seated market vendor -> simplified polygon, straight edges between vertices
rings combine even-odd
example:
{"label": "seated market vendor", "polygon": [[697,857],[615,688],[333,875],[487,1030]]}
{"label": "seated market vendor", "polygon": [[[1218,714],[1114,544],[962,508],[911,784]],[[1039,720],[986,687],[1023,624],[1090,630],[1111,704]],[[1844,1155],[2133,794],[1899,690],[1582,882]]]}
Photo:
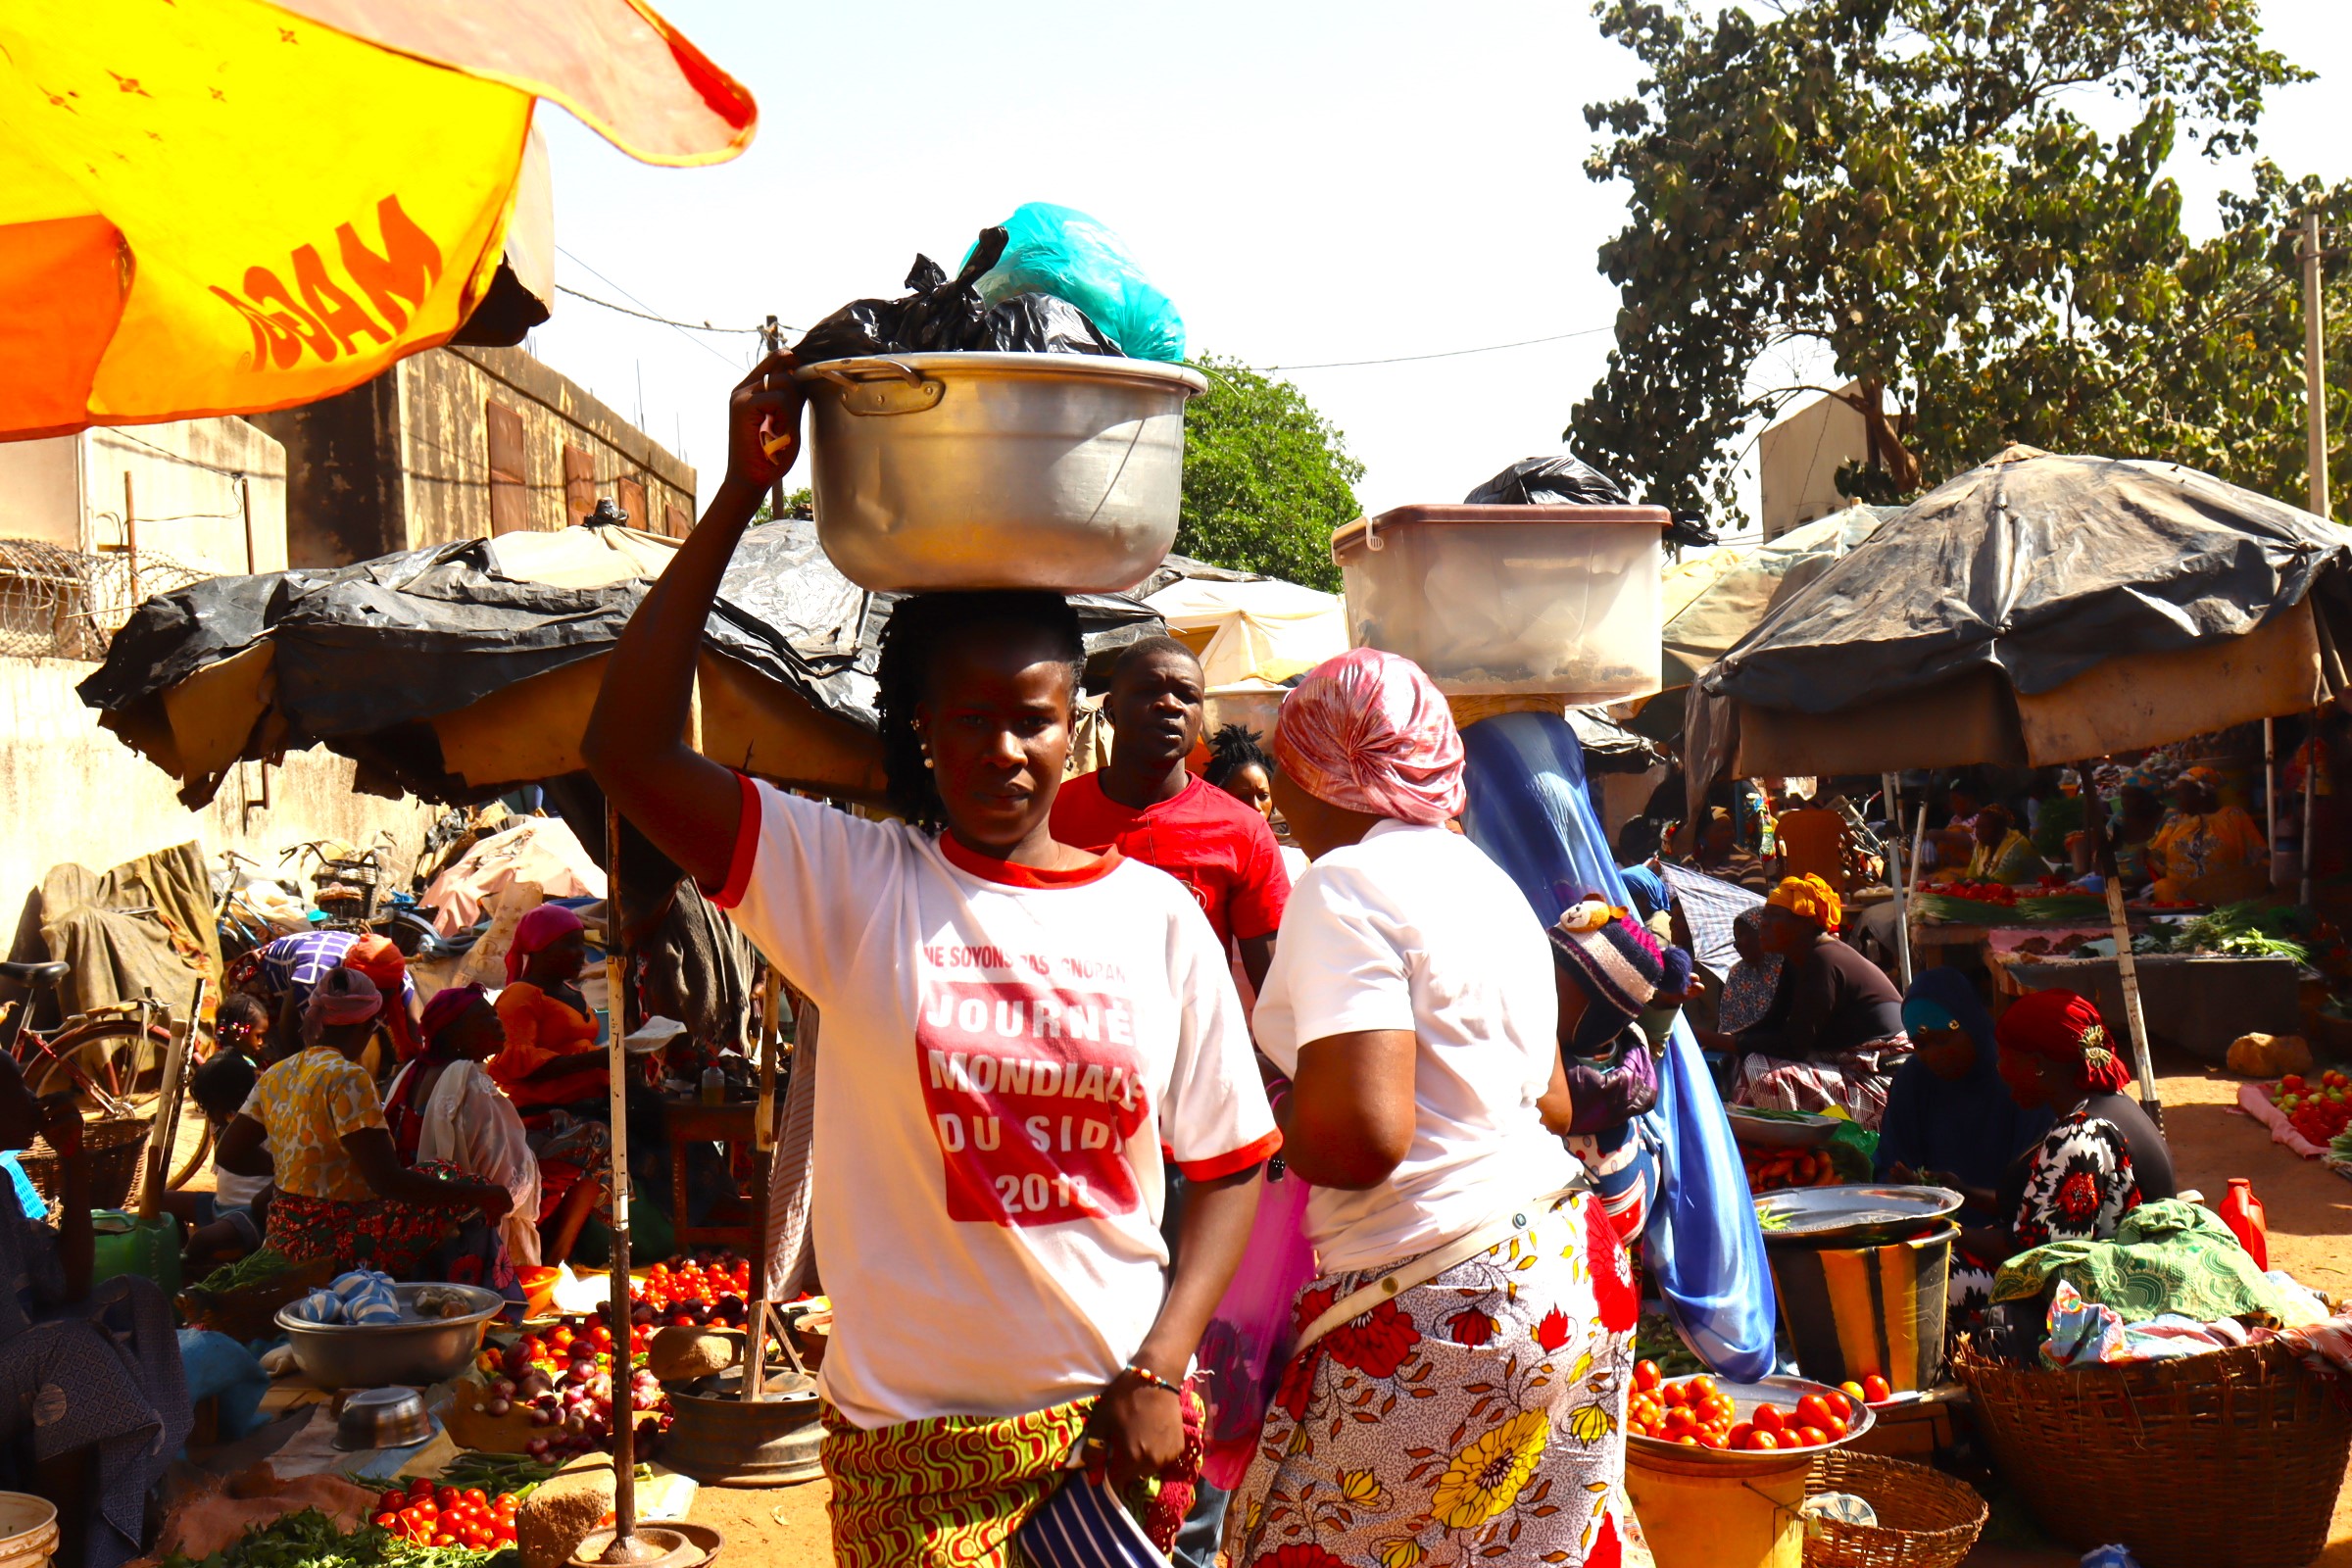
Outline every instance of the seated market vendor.
{"label": "seated market vendor", "polygon": [[1987,1224],[1998,1213],[1997,1190],[2012,1162],[2046,1131],[2052,1118],[2048,1106],[2021,1106],[2000,1076],[1994,1022],[1979,999],[1973,982],[1957,968],[1934,968],[1921,972],[1904,1001],[1902,1018],[1915,1054],[1895,1071],[1876,1154],[1876,1176],[1882,1181],[1941,1186],[1964,1197],[1963,1224]]}
{"label": "seated market vendor", "polygon": [[380,993],[398,995],[399,1004],[387,1009],[378,1027],[392,1040],[392,1060],[406,1061],[416,1053],[418,1004],[414,983],[407,973],[404,956],[389,939],[373,933],[325,930],[299,933],[274,940],[262,950],[256,976],[273,1011],[267,1046],[260,1058],[266,1065],[303,1050],[301,1023],[313,992],[321,977],[337,968],[351,968],[367,975]]}
{"label": "seated market vendor", "polygon": [[[728,472],[709,510],[639,606],[607,667],[582,753],[610,801],[705,888],[823,1015],[811,1223],[836,1321],[820,1379],[835,1554],[845,1563],[1008,1562],[1011,1533],[1039,1507],[1072,1454],[1092,1454],[1122,1488],[1167,1479],[1143,1521],[1164,1546],[1191,1501],[1183,1381],[1206,1324],[1248,1243],[1262,1163],[1280,1145],[1222,951],[1192,894],[1163,871],[1056,843],[1048,826],[1069,750],[1083,640],[1069,602],[1042,592],[925,593],[894,603],[876,675],[887,797],[904,820],[874,821],[745,778],[683,742],[700,636],[729,560],[761,499],[791,464],[803,399],[785,356],[772,356],[733,393]],[[1168,1157],[1186,1177],[1190,1194],[1173,1270],[1157,1225]]]}
{"label": "seated market vendor", "polygon": [[423,1012],[424,1053],[396,1076],[384,1097],[387,1125],[401,1161],[443,1160],[467,1175],[504,1186],[514,1205],[498,1228],[510,1262],[516,1267],[536,1266],[540,1260],[540,1172],[517,1109],[483,1064],[500,1053],[506,1039],[501,1016],[479,986],[463,986],[437,992]]}
{"label": "seated market vendor", "polygon": [[1833,936],[1843,914],[1839,897],[1818,878],[1786,878],[1767,899],[1760,936],[1765,949],[1784,957],[1783,992],[1773,1014],[1735,1037],[1740,1056],[1735,1102],[1760,1107],[1818,1112],[1838,1108],[1868,1129],[1880,1127],[1894,1069],[1912,1049],[1903,1029],[1900,995],[1883,971],[1853,948]]}
{"label": "seated market vendor", "polygon": [[1990,805],[1981,808],[1973,822],[1974,850],[1962,874],[1969,881],[2020,886],[2036,882],[2050,870],[2026,835],[2017,829],[2013,815],[2005,806]]}
{"label": "seated market vendor", "polygon": [[31,1494],[57,1503],[60,1540],[52,1560],[63,1568],[112,1568],[142,1554],[149,1495],[188,1434],[191,1414],[171,1303],[151,1280],[123,1274],[94,1287],[89,1157],[82,1146],[82,1119],[68,1100],[36,1102],[13,1057],[0,1052],[0,1150],[24,1151],[38,1132],[59,1154],[60,1224],[57,1228],[0,1208],[0,1490]]}
{"label": "seated market vendor", "polygon": [[2018,1105],[2054,1114],[2049,1130],[2010,1163],[1996,1195],[1996,1223],[1963,1230],[1957,1244],[1948,1287],[1956,1324],[1965,1326],[1983,1313],[1997,1266],[2020,1252],[2059,1240],[2105,1240],[2123,1215],[2144,1201],[2176,1196],[2170,1149],[2141,1106],[2122,1093],[2131,1081],[2122,1043],[2110,1035],[2094,1003],[2072,992],[2052,990],[2026,994],[2010,1005],[1997,1024],[1998,1071]]}
{"label": "seated market vendor", "polygon": [[488,1064],[489,1075],[525,1113],[550,1106],[600,1105],[609,1100],[610,1053],[597,1045],[598,1021],[577,984],[587,959],[585,929],[577,913],[561,905],[543,904],[522,916],[505,959],[507,983],[495,1005],[504,1030],[504,1047]]}
{"label": "seated market vendor", "polygon": [[1770,885],[1770,874],[1762,858],[1740,846],[1733,813],[1728,808],[1712,807],[1694,849],[1685,863],[1690,867],[1757,893],[1765,893]]}
{"label": "seated market vendor", "polygon": [[512,1201],[505,1186],[462,1176],[446,1164],[406,1165],[394,1149],[374,1083],[357,1061],[374,1031],[385,998],[357,970],[335,969],[316,986],[303,1024],[304,1050],[263,1071],[247,1103],[221,1136],[220,1164],[235,1173],[273,1178],[275,1193],[270,1206],[264,1245],[297,1263],[331,1256],[342,1269],[364,1265],[401,1279],[476,1210],[494,1224],[506,1214]]}
{"label": "seated market vendor", "polygon": [[2261,829],[2245,809],[2222,803],[2218,795],[2219,776],[2209,767],[2193,766],[2180,773],[2173,794],[2176,811],[2147,844],[2147,864],[2155,880],[2152,896],[2160,902],[2221,905],[2257,896],[2268,890],[2270,858]]}

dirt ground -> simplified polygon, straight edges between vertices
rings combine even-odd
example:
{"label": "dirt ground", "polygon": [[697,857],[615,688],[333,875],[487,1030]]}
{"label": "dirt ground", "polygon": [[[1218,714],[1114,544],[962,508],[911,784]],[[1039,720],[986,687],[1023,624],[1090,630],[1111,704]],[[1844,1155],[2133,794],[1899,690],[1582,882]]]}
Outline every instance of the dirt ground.
{"label": "dirt ground", "polygon": [[[2266,1130],[2233,1110],[2238,1078],[2185,1059],[2160,1063],[2166,1128],[2180,1183],[2217,1201],[2231,1176],[2250,1177],[2268,1211],[2271,1262],[2332,1297],[2352,1296],[2352,1184],[2271,1144]],[[745,1551],[777,1568],[824,1568],[831,1561],[825,1509],[830,1488],[821,1480],[795,1487],[761,1490],[705,1488],[698,1495],[691,1517],[723,1530],[737,1561]],[[1984,1546],[1970,1556],[1966,1568],[2065,1568],[2078,1560],[2075,1552]],[[2338,1497],[2329,1546],[2319,1561],[2323,1568],[2352,1568],[2352,1491]]]}

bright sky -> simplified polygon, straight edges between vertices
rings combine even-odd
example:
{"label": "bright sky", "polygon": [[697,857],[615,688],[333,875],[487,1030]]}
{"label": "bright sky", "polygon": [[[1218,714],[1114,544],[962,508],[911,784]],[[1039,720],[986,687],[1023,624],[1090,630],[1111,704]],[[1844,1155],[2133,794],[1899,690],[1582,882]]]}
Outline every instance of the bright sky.
{"label": "bright sky", "polygon": [[[1623,224],[1623,191],[1588,180],[1583,104],[1628,93],[1635,70],[1578,3],[1257,3],[1141,7],[1037,0],[1006,13],[934,3],[876,6],[668,0],[663,13],[758,96],[759,136],[737,161],[709,170],[665,170],[633,163],[557,109],[542,107],[554,163],[559,283],[675,318],[748,328],[769,314],[800,329],[856,296],[893,296],[918,249],[953,269],[977,231],[1031,199],[1079,207],[1114,226],[1187,319],[1191,349],[1288,369],[1368,468],[1358,493],[1367,513],[1412,502],[1452,501],[1512,460],[1548,450],[1604,366],[1618,295],[1596,270],[1595,247]],[[698,466],[706,497],[721,474],[724,394],[756,356],[756,338],[678,332],[562,296],[534,349]],[[2352,175],[2340,95],[2352,77],[2352,7],[2343,0],[2271,0],[2264,8],[2274,44],[2325,79],[2274,95],[2261,150],[2294,172]],[[2210,231],[2217,192],[2249,183],[2241,165],[2220,171],[2184,150],[2176,161],[2194,229]],[[1579,336],[1489,353],[1343,368],[1303,367],[1456,351],[1573,333]]]}

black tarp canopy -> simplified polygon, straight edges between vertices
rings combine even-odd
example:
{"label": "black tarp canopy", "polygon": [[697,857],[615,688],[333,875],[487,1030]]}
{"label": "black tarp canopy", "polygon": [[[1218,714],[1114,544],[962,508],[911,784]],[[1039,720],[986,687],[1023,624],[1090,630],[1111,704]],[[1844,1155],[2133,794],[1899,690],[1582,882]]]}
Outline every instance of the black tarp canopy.
{"label": "black tarp canopy", "polygon": [[[183,781],[182,799],[201,805],[232,763],[320,745],[362,761],[364,783],[444,802],[485,798],[504,786],[570,771],[602,659],[676,547],[675,540],[594,523],[551,533],[514,533],[397,554],[342,567],[210,579],[145,602],[113,640],[107,659],[78,691],[127,742]],[[708,624],[702,675],[706,752],[779,781],[868,797],[879,790],[874,679],[881,634],[900,596],[865,592],[840,575],[818,546],[812,522],[785,519],[751,528],[735,553]],[[1091,660],[1161,628],[1159,617],[1129,595],[1076,597]]]}
{"label": "black tarp canopy", "polygon": [[1691,685],[1686,729],[1693,792],[1722,776],[1856,773],[1986,762],[2044,765],[2166,743],[2251,719],[2303,710],[2345,685],[2344,641],[2352,632],[2352,530],[2177,464],[2050,454],[2016,446],[1920,499],[1774,611]]}

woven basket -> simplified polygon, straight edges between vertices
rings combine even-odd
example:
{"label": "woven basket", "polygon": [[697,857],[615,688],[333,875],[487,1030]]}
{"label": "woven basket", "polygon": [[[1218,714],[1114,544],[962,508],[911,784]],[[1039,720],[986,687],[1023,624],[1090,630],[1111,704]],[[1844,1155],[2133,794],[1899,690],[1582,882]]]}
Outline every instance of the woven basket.
{"label": "woven basket", "polygon": [[[125,1208],[135,1184],[152,1124],[139,1116],[86,1123],[82,1136],[83,1148],[89,1161],[91,1182],[90,1200],[93,1208]],[[59,1198],[60,1161],[47,1140],[37,1138],[21,1156],[20,1164],[45,1200],[53,1207]]]}
{"label": "woven basket", "polygon": [[1880,1522],[1875,1528],[1829,1519],[1809,1521],[1803,1558],[1807,1568],[1954,1568],[1972,1548],[1989,1514],[1985,1501],[1969,1486],[1931,1468],[1866,1453],[1835,1448],[1815,1460],[1806,1480],[1807,1495],[1833,1492],[1856,1494],[1871,1504]]}
{"label": "woven basket", "polygon": [[2295,1568],[2321,1553],[2352,1448],[2352,1413],[2278,1342],[2166,1360],[2055,1371],[2001,1366],[1986,1359],[1964,1339],[1954,1352],[1953,1371],[1972,1393],[1974,1409],[2004,1480],[2021,1494],[2045,1531],[2078,1550],[2122,1542],[2146,1568]]}

